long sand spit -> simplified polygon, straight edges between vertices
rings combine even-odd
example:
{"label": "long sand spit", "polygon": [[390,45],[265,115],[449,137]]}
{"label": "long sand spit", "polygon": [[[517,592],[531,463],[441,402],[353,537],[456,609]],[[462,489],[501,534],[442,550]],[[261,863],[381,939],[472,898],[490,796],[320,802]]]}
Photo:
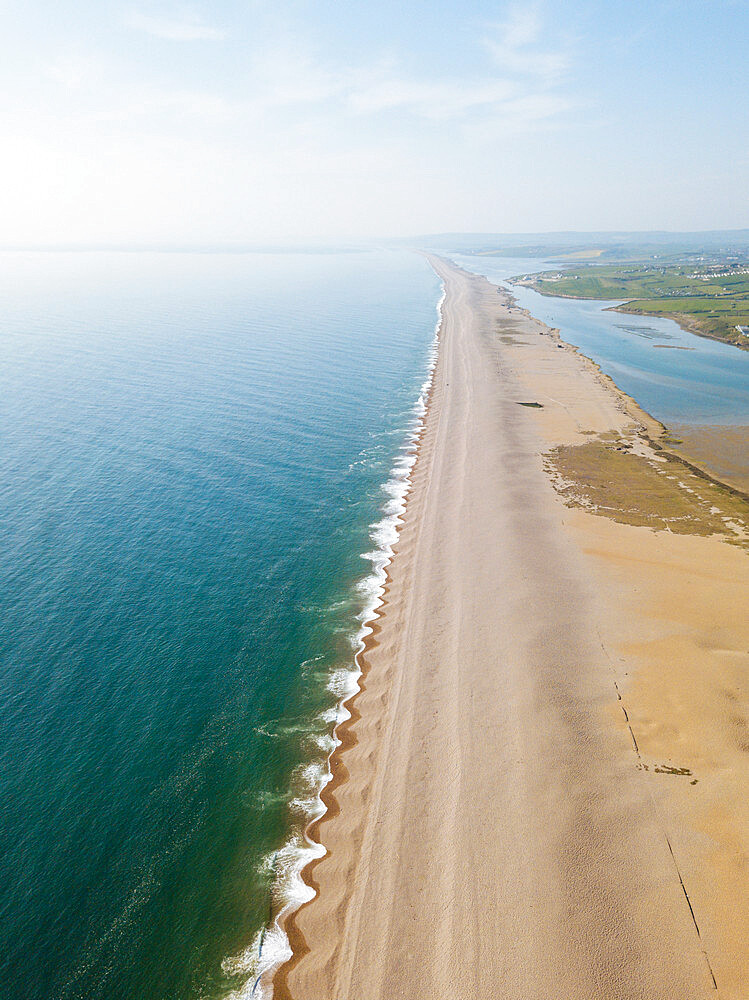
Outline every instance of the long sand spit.
{"label": "long sand spit", "polygon": [[327,850],[305,873],[317,896],[286,921],[294,956],[276,975],[275,996],[297,1000],[615,1000],[689,1000],[705,997],[745,1000],[749,993],[749,805],[749,647],[746,501],[672,458],[658,445],[659,428],[588,361],[483,279],[433,257],[432,264],[446,285],[439,356],[411,491],[379,621],[363,658],[364,674],[325,795],[328,811],[311,832]]}

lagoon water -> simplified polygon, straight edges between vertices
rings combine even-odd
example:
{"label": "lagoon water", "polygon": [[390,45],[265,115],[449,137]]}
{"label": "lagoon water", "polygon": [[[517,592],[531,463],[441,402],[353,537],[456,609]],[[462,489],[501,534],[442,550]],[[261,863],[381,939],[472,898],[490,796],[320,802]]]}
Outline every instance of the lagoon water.
{"label": "lagoon water", "polygon": [[647,411],[667,425],[749,425],[749,352],[685,332],[673,320],[608,311],[616,303],[543,296],[529,288],[505,284],[510,277],[558,268],[560,264],[537,259],[478,256],[450,255],[457,264],[509,288],[520,306],[551,327],[560,328],[562,338],[596,361],[621,389],[633,397]]}
{"label": "lagoon water", "polygon": [[3,995],[19,1000],[172,1000],[251,995],[270,916],[291,890],[302,830],[324,775],[338,700],[350,677],[366,554],[386,496],[382,487],[411,427],[434,333],[440,284],[423,259],[410,253],[385,252],[329,254],[8,253],[0,255],[1,611],[2,855],[0,859],[0,977]]}

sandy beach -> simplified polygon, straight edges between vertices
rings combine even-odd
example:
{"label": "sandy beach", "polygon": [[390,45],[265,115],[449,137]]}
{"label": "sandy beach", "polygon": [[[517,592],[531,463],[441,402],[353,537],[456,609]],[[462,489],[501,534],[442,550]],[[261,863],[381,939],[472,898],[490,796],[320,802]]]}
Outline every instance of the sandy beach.
{"label": "sandy beach", "polygon": [[630,1000],[746,999],[749,994],[749,795],[749,625],[745,611],[749,589],[747,503],[669,456],[659,445],[659,428],[587,360],[482,278],[435,259],[431,262],[446,284],[439,356],[407,509],[390,572],[386,602],[363,661],[364,675],[325,796],[329,811],[311,832],[328,852],[305,873],[318,895],[287,922],[295,957],[275,977],[275,997],[297,1000]]}

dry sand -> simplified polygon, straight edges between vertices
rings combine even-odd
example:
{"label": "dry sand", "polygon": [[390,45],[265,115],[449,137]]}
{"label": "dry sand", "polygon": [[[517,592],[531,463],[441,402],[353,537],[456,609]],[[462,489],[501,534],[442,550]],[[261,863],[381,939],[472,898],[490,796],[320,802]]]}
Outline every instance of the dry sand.
{"label": "dry sand", "polygon": [[[571,1000],[743,998],[749,997],[747,855],[749,844],[747,691],[749,563],[745,549],[742,501],[698,478],[651,447],[657,428],[594,367],[485,281],[435,259],[447,289],[435,382],[383,616],[366,657],[366,674],[327,795],[331,809],[314,830],[329,852],[306,873],[319,894],[288,923],[296,957],[276,977],[276,996],[305,1000]],[[630,524],[620,490],[610,511],[597,475],[617,476],[619,454],[636,494],[641,471],[675,492],[664,520],[643,506]]]}

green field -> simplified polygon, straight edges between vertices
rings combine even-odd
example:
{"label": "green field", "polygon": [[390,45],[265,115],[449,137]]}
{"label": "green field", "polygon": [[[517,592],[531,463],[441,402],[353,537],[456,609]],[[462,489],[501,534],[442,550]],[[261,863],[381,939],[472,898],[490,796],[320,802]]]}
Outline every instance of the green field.
{"label": "green field", "polygon": [[749,326],[749,267],[745,264],[724,263],[659,265],[652,264],[588,265],[545,272],[518,280],[543,294],[578,298],[621,301],[618,311],[631,313],[668,316],[695,333],[732,343],[749,350],[749,338],[738,331],[737,326]]}

